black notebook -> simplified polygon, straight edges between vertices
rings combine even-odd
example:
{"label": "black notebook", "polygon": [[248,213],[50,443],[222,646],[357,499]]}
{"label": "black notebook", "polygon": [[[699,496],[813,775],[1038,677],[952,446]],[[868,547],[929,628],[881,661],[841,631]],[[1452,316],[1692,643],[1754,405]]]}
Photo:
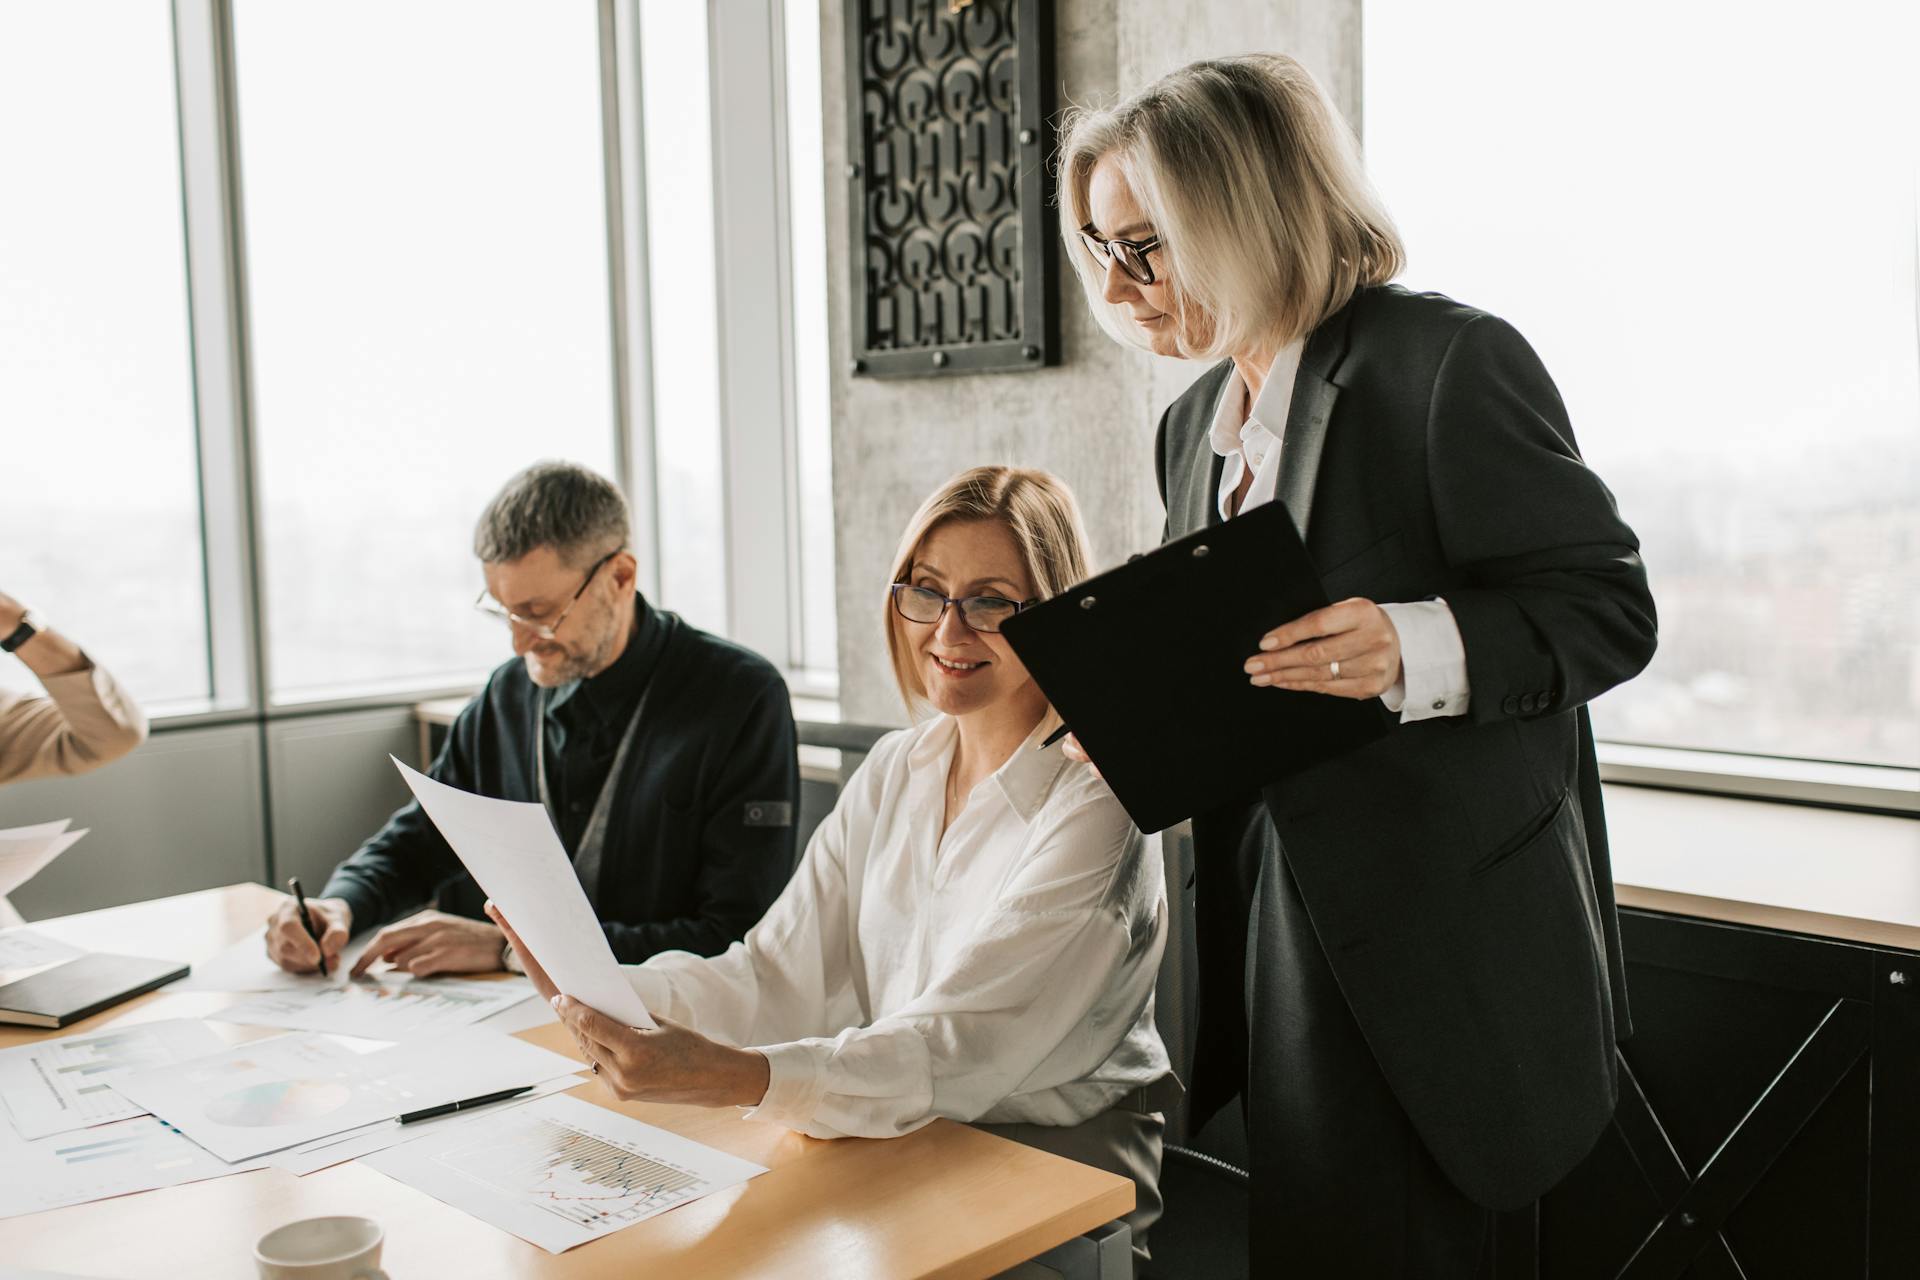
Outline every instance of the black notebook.
{"label": "black notebook", "polygon": [[176,961],[98,953],[71,960],[0,987],[0,1022],[57,1029],[188,974],[190,966]]}
{"label": "black notebook", "polygon": [[1002,632],[1142,832],[1154,832],[1223,804],[1251,798],[1266,784],[1362,745],[1386,733],[1393,721],[1377,699],[1359,700],[1251,685],[1243,667],[1267,632],[1330,602],[1287,508],[1276,500],[1220,525],[1173,542],[1076,586],[1006,622]]}

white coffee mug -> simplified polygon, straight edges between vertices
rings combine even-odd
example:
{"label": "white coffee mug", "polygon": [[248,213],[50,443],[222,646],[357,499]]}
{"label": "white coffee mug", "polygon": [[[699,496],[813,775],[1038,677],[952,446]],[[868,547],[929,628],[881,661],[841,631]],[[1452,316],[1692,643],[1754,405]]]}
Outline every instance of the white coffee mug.
{"label": "white coffee mug", "polygon": [[378,1265],[385,1236],[378,1222],[363,1217],[335,1216],[304,1219],[283,1225],[263,1235],[254,1246],[254,1257],[261,1280],[390,1280]]}

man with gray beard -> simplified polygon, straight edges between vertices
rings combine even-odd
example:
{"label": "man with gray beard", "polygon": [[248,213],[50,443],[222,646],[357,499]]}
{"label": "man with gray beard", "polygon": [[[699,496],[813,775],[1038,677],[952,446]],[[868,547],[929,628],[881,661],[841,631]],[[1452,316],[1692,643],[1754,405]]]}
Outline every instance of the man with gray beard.
{"label": "man with gray beard", "polygon": [[[638,594],[626,502],[611,482],[573,463],[540,463],[511,479],[480,516],[473,543],[487,585],[475,604],[509,628],[516,658],[500,666],[456,720],[429,773],[441,782],[485,796],[544,804],[618,959],[632,963],[669,949],[717,955],[755,923],[784,886],[792,867],[798,784],[795,730],[785,682],[766,658],[689,625]],[[307,899],[320,939],[314,943],[291,900],[274,912],[265,935],[269,954],[284,970],[332,970],[351,935],[384,925],[357,963],[355,974],[383,958],[416,975],[518,968],[500,930],[483,917],[484,895],[417,803],[409,802],[334,872],[320,897]]]}

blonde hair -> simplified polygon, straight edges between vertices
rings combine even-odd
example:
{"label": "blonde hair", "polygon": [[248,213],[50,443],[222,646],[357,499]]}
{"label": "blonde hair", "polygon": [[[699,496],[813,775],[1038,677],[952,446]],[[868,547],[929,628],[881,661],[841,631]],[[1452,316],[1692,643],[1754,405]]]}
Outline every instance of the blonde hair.
{"label": "blonde hair", "polygon": [[[1088,577],[1088,541],[1075,498],[1065,482],[1045,470],[983,465],[957,474],[927,498],[909,522],[897,549],[888,583],[905,582],[929,535],[941,524],[992,520],[1010,533],[1036,596],[1048,598]],[[883,618],[895,682],[910,714],[916,716],[927,700],[924,678],[906,645],[890,599],[883,604]]]}
{"label": "blonde hair", "polygon": [[1163,244],[1156,252],[1175,301],[1181,353],[1190,358],[1209,358],[1282,345],[1305,335],[1346,304],[1359,287],[1386,283],[1404,267],[1405,249],[1359,162],[1357,140],[1312,76],[1294,59],[1276,53],[1192,62],[1109,109],[1074,108],[1064,122],[1058,181],[1061,235],[1095,317],[1116,340],[1147,347],[1123,308],[1103,298],[1105,271],[1080,239],[1079,230],[1091,221],[1089,190],[1093,170],[1103,157],[1113,158]]}

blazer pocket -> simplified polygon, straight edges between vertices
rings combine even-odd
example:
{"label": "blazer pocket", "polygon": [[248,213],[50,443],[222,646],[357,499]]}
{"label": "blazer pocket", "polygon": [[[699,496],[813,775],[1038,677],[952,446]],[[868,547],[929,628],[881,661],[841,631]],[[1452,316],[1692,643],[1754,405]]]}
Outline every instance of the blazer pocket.
{"label": "blazer pocket", "polygon": [[1397,563],[1401,557],[1401,534],[1396,531],[1378,540],[1358,553],[1321,572],[1321,577],[1331,599],[1337,601],[1351,595],[1365,593],[1356,589],[1378,578],[1383,570]]}
{"label": "blazer pocket", "polygon": [[1479,860],[1469,869],[1468,878],[1478,878],[1494,871],[1504,864],[1528,853],[1554,831],[1563,816],[1570,808],[1570,792],[1563,791],[1557,799],[1525,824],[1519,833]]}

